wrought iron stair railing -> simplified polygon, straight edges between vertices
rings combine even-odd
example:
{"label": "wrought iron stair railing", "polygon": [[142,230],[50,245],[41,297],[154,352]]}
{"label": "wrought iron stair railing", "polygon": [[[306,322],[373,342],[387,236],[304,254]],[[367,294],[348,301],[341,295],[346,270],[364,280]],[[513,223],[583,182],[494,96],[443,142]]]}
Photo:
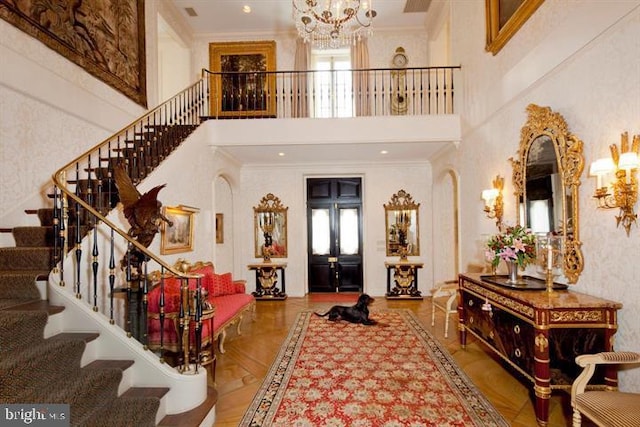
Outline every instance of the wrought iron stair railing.
{"label": "wrought iron stair railing", "polygon": [[[157,351],[161,361],[165,360],[166,352],[162,341],[165,312],[164,278],[167,273],[178,277],[181,282],[179,323],[179,338],[188,337],[181,342],[181,350],[174,360],[181,371],[186,370],[194,360],[198,363],[202,313],[200,303],[203,297],[200,276],[182,273],[139,242],[124,229],[110,213],[119,201],[113,169],[119,164],[125,169],[135,186],[148,175],[199,126],[201,118],[209,111],[208,98],[209,94],[208,79],[204,78],[147,113],[124,128],[55,172],[53,176],[54,234],[60,237],[56,240],[54,273],[60,286],[66,286],[67,276],[73,276],[73,292],[77,298],[91,304],[93,311],[104,314],[111,324],[121,327],[147,347],[147,296],[153,284],[160,287],[160,347]],[[150,269],[161,271],[159,282],[151,283]],[[196,343],[189,342],[189,328],[195,328]],[[136,253],[140,262],[132,262],[132,253]]]}

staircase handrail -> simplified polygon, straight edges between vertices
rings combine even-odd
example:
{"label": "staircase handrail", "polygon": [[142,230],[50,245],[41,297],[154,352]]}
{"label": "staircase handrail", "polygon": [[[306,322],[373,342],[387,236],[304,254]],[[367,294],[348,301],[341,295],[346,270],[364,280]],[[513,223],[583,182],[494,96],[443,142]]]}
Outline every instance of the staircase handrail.
{"label": "staircase handrail", "polygon": [[192,278],[197,276],[186,274],[177,270],[172,266],[146,247],[140,244],[125,231],[112,222],[67,187],[66,173],[77,163],[88,158],[91,154],[99,151],[100,149],[108,147],[109,143],[118,137],[122,136],[146,119],[151,117],[175,100],[180,98],[183,94],[187,93],[202,83],[207,80],[203,76],[202,78],[173,97],[160,104],[137,119],[125,126],[117,132],[77,157],[55,172],[52,177],[54,183],[65,195],[80,205],[85,209],[93,216],[113,230],[143,253],[176,276],[182,278]]}

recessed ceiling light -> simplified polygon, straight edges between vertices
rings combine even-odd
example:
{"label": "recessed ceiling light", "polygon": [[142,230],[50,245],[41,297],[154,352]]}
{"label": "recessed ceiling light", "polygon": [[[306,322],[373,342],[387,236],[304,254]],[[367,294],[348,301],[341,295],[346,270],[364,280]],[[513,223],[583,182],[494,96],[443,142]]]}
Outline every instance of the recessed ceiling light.
{"label": "recessed ceiling light", "polygon": [[242,9],[244,13],[251,13],[251,7],[248,5],[244,5]]}
{"label": "recessed ceiling light", "polygon": [[285,153],[284,152],[280,152],[277,154],[281,157],[285,156]]}
{"label": "recessed ceiling light", "polygon": [[388,151],[386,150],[382,150],[381,149],[380,154],[384,154],[382,155],[387,154],[388,154]]}

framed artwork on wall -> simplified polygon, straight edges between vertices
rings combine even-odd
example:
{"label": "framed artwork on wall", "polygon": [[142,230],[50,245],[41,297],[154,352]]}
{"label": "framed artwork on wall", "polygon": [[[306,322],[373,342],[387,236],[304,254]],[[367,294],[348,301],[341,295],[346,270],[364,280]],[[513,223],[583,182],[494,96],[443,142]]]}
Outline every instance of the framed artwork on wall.
{"label": "framed artwork on wall", "polygon": [[260,41],[256,42],[218,42],[209,44],[211,80],[211,115],[217,117],[276,117],[276,111],[276,46],[275,41]]}
{"label": "framed artwork on wall", "polygon": [[215,218],[215,240],[217,244],[220,244],[224,243],[224,229],[223,214],[221,213],[216,213]]}
{"label": "framed artwork on wall", "polygon": [[200,209],[180,205],[176,207],[163,207],[163,215],[172,223],[170,224],[163,222],[161,233],[161,245],[160,252],[162,255],[193,251],[194,244],[194,225],[195,215]]}
{"label": "framed artwork on wall", "polygon": [[486,4],[486,29],[487,43],[485,49],[495,55],[505,46],[508,41],[522,26],[545,0],[485,0]]}
{"label": "framed artwork on wall", "polygon": [[60,1],[52,2],[20,1],[0,0],[0,17],[34,38],[105,83],[111,86],[142,106],[147,107],[146,80],[145,28],[144,0],[121,1],[117,0]]}

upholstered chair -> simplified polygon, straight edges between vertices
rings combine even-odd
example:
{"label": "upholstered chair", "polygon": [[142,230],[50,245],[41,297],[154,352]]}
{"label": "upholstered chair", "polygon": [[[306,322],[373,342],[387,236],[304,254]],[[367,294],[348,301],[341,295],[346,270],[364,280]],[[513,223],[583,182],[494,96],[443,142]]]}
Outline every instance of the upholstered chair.
{"label": "upholstered chair", "polygon": [[617,391],[591,390],[584,391],[594,373],[597,365],[617,365],[634,364],[640,367],[640,354],[633,352],[601,352],[603,353],[579,355],[576,359],[576,363],[584,368],[582,372],[573,383],[571,393],[571,404],[573,408],[573,427],[580,427],[583,416],[594,422],[597,426],[626,427],[640,427],[640,394]]}

